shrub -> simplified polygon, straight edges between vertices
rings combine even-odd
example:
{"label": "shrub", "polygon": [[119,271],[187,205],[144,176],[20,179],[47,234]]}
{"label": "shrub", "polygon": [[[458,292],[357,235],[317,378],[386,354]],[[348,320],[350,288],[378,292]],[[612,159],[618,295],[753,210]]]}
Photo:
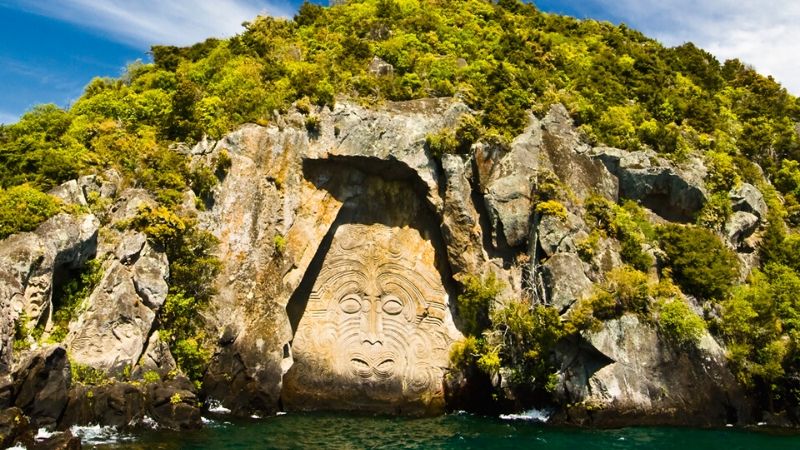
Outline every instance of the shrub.
{"label": "shrub", "polygon": [[147,371],[143,374],[143,380],[147,383],[154,383],[159,382],[161,381],[161,377],[158,372],[151,370]]}
{"label": "shrub", "polygon": [[455,129],[445,129],[433,134],[429,134],[426,138],[426,144],[433,157],[440,158],[445,154],[464,154],[468,153],[472,145],[480,138],[483,133],[480,125],[476,119],[471,115],[462,115]]}
{"label": "shrub", "polygon": [[460,282],[462,287],[462,293],[457,297],[456,302],[458,316],[462,320],[465,334],[475,336],[480,336],[482,332],[491,325],[489,314],[496,297],[503,289],[502,283],[498,280],[494,274],[490,272],[489,275],[482,279],[474,275],[465,276]]}
{"label": "shrub", "polygon": [[310,133],[319,133],[321,124],[319,117],[315,115],[311,115],[305,118],[305,126],[306,130]]}
{"label": "shrub", "polygon": [[86,385],[102,385],[107,383],[110,381],[108,376],[104,371],[70,360],[71,380],[76,383]]}
{"label": "shrub", "polygon": [[44,221],[60,211],[60,202],[55,198],[38,190],[26,183],[6,190],[0,189],[0,239],[4,239],[11,234],[33,230]]}
{"label": "shrub", "polygon": [[658,323],[660,329],[668,339],[680,346],[686,347],[697,343],[702,336],[706,329],[706,325],[703,319],[696,314],[683,300],[679,298],[664,302],[659,306]]}
{"label": "shrub", "polygon": [[543,216],[549,215],[557,218],[563,221],[567,220],[567,211],[565,207],[561,202],[554,200],[551,200],[538,203],[535,208],[536,212]]}
{"label": "shrub", "polygon": [[285,237],[279,234],[276,234],[273,239],[274,248],[277,255],[283,255],[286,247],[286,241]]}
{"label": "shrub", "polygon": [[629,266],[623,266],[613,270],[607,274],[606,281],[596,286],[594,292],[589,298],[581,301],[588,303],[594,317],[601,320],[607,320],[617,318],[626,312],[633,312],[647,318],[651,297],[651,287],[647,275]]}
{"label": "shrub", "polygon": [[666,265],[671,269],[675,280],[686,293],[705,299],[725,299],[738,275],[738,261],[732,251],[725,247],[719,239],[709,231],[698,227],[670,224],[659,227],[658,231],[660,247],[666,255]]}
{"label": "shrub", "polygon": [[[533,305],[524,301],[511,301],[503,307],[492,312],[492,330],[487,336],[487,342],[492,350],[482,357],[499,369],[499,365],[509,368],[511,372],[509,382],[534,390],[550,388],[550,376],[556,372],[551,363],[551,354],[557,343],[564,334],[564,329],[557,310],[543,305]],[[481,368],[490,367],[486,362],[482,367],[480,359],[478,363]]]}
{"label": "shrub", "polygon": [[699,213],[697,219],[697,225],[714,230],[721,230],[733,212],[731,201],[727,192],[719,192],[712,195]]}
{"label": "shrub", "polygon": [[627,202],[621,207],[600,196],[591,196],[586,200],[587,221],[609,236],[618,240],[621,246],[621,256],[624,262],[641,271],[646,271],[652,266],[653,260],[651,256],[643,251],[642,247],[645,242],[654,237],[654,232],[641,207],[632,202]]}
{"label": "shrub", "polygon": [[67,335],[70,322],[76,319],[82,305],[95,289],[103,277],[102,261],[96,259],[88,261],[79,274],[68,281],[53,293],[52,301],[53,307],[53,327],[49,336],[49,342],[63,342]]}

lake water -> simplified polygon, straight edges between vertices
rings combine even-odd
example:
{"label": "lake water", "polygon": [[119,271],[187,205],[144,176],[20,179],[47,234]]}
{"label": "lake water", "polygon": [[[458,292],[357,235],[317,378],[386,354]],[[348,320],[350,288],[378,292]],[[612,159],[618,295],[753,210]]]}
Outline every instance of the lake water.
{"label": "lake water", "polygon": [[743,449],[800,449],[800,436],[730,428],[713,430],[673,428],[633,428],[613,430],[590,430],[547,427],[530,420],[507,420],[460,414],[424,419],[358,417],[326,414],[287,414],[274,417],[244,421],[229,420],[222,416],[209,421],[203,430],[187,432],[150,431],[137,434],[122,434],[106,428],[85,428],[78,430],[84,440],[84,448],[115,449],[248,449],[323,448],[346,449],[374,448],[397,449],[627,449],[731,450]]}

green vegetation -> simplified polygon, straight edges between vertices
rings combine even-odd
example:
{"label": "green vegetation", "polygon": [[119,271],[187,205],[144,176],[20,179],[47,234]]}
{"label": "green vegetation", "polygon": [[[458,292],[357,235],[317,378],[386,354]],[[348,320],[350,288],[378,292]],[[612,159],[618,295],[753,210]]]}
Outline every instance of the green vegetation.
{"label": "green vegetation", "polygon": [[70,360],[70,366],[72,382],[85,385],[102,385],[110,382],[108,375],[103,371],[90,366],[81,364],[74,361]]}
{"label": "green vegetation", "polygon": [[41,192],[27,184],[22,184],[5,190],[0,187],[0,239],[3,239],[14,233],[34,230],[40,223],[59,212],[61,209],[59,200]]}
{"label": "green vegetation", "polygon": [[565,206],[561,202],[554,200],[549,200],[536,204],[535,211],[539,214],[544,216],[549,215],[558,218],[563,221],[566,221],[567,217],[567,210]]}
{"label": "green vegetation", "polygon": [[181,217],[164,207],[144,207],[128,226],[146,233],[150,242],[166,252],[170,264],[169,293],[166,300],[159,313],[158,320],[160,338],[167,342],[178,365],[184,373],[197,383],[201,380],[211,355],[208,348],[210,343],[202,330],[202,318],[200,314],[214,293],[214,280],[220,269],[220,262],[213,254],[218,241],[209,233],[198,229],[193,219]]}
{"label": "green vegetation", "polygon": [[724,246],[718,237],[709,231],[698,227],[670,224],[659,227],[658,234],[660,247],[666,255],[666,264],[671,269],[675,280],[684,292],[706,300],[716,299],[721,300],[726,298],[738,276],[738,261],[733,252]]}
{"label": "green vegetation", "polygon": [[707,329],[705,321],[691,309],[687,303],[681,298],[674,298],[659,304],[658,323],[660,329],[668,339],[680,346],[687,347],[698,342]]}
{"label": "green vegetation", "polygon": [[791,268],[771,262],[764,269],[753,271],[749,285],[737,287],[729,298],[723,302],[721,319],[717,325],[728,344],[729,356],[740,379],[768,400],[770,409],[774,410],[774,400],[779,401],[784,406],[796,405],[800,400],[800,393],[792,388],[794,379],[800,374],[800,355],[797,344],[800,333],[800,305],[797,300],[797,294],[800,290],[800,276]]}
{"label": "green vegetation", "polygon": [[94,289],[103,278],[102,261],[96,259],[88,261],[82,269],[80,274],[71,278],[68,282],[53,293],[53,327],[49,334],[48,340],[52,342],[63,342],[68,332],[69,323],[76,318],[84,301],[90,296]]}
{"label": "green vegetation", "polygon": [[653,240],[655,233],[644,212],[635,202],[626,201],[621,207],[600,196],[591,196],[586,200],[587,222],[597,230],[619,241],[621,246],[621,255],[624,262],[641,271],[647,271],[653,265],[653,258],[642,249],[643,245]]}
{"label": "green vegetation", "polygon": [[144,372],[143,376],[142,377],[146,384],[147,383],[152,383],[161,381],[161,377],[158,372],[151,370]]}
{"label": "green vegetation", "polygon": [[498,295],[502,290],[503,286],[492,272],[484,280],[474,275],[469,275],[461,280],[462,292],[456,299],[456,308],[458,315],[463,322],[462,328],[467,335],[478,336],[491,325],[489,314],[493,307],[493,303]]}
{"label": "green vegetation", "polygon": [[551,357],[556,344],[565,333],[559,314],[555,309],[542,305],[532,305],[529,301],[519,300],[508,301],[501,306],[495,299],[504,286],[492,275],[483,280],[475,276],[468,276],[462,282],[463,293],[457,299],[459,315],[464,321],[463,327],[466,337],[454,345],[450,356],[453,367],[465,373],[479,373],[484,376],[495,377],[505,368],[509,371],[502,376],[515,389],[532,393],[549,393],[554,387],[556,370]]}

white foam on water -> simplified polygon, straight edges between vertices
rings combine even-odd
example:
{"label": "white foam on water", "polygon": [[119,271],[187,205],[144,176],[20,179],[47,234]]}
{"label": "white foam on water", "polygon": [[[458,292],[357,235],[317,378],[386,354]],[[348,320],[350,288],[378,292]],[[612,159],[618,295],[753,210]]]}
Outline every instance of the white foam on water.
{"label": "white foam on water", "polygon": [[48,439],[56,434],[55,432],[48,431],[47,429],[43,428],[39,428],[34,438],[35,440],[39,441],[43,440]]}
{"label": "white foam on water", "polygon": [[16,445],[5,450],[26,450],[28,449],[24,446],[20,444],[18,444]]}
{"label": "white foam on water", "polygon": [[92,445],[109,444],[134,441],[134,437],[121,432],[114,427],[97,425],[81,426],[76,425],[70,428],[71,433],[80,438],[83,444],[88,446]]}
{"label": "white foam on water", "polygon": [[276,416],[282,416],[287,414],[287,412],[281,411],[280,411],[276,413]]}
{"label": "white foam on water", "polygon": [[249,417],[252,419],[259,419],[263,418],[261,416],[257,414],[254,414]]}
{"label": "white foam on water", "polygon": [[230,414],[231,410],[223,406],[219,400],[209,399],[209,407],[208,411],[212,413],[219,414]]}
{"label": "white foam on water", "polygon": [[159,428],[159,426],[157,422],[149,416],[145,415],[141,420],[133,425],[137,425],[141,426],[154,430]]}
{"label": "white foam on water", "polygon": [[549,418],[551,414],[549,411],[543,410],[532,409],[523,413],[515,414],[503,414],[499,417],[504,420],[514,420],[533,421],[537,422],[546,423]]}

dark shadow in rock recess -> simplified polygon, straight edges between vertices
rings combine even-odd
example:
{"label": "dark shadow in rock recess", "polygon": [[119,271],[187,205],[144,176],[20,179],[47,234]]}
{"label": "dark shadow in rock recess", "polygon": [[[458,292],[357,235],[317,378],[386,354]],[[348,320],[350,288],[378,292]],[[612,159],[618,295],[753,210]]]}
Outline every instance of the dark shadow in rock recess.
{"label": "dark shadow in rock recess", "polygon": [[304,160],[303,167],[305,178],[315,184],[317,188],[326,190],[343,203],[341,210],[319,247],[300,284],[291,297],[286,308],[294,335],[301,320],[310,294],[337,229],[344,224],[381,224],[391,227],[407,227],[417,229],[421,236],[432,243],[435,251],[435,267],[441,278],[441,282],[450,298],[454,298],[456,284],[452,276],[438,219],[426,199],[427,188],[411,169],[400,164],[366,157],[337,157],[333,159],[314,159]]}

